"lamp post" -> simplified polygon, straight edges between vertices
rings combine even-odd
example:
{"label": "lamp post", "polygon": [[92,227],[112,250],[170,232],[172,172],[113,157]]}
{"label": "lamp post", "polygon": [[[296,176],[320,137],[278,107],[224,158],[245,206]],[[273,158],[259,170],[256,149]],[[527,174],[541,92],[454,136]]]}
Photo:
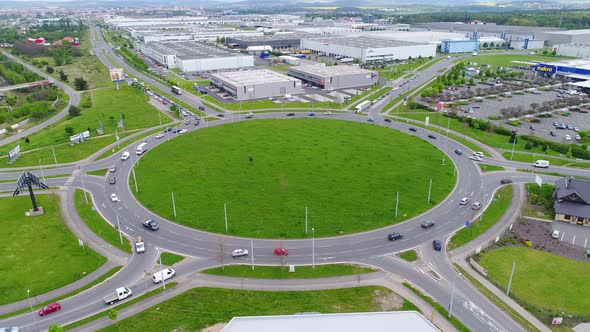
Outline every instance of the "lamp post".
{"label": "lamp post", "polygon": [[312,227],[312,269],[315,269],[315,228]]}
{"label": "lamp post", "polygon": [[160,272],[162,280],[163,291],[164,289],[165,291],[165,278],[163,269],[162,264],[161,256],[160,252],[160,248],[158,246],[158,254],[159,258]]}
{"label": "lamp post", "polygon": [[456,277],[460,276],[462,274],[458,273],[453,279],[453,285],[450,302],[449,309],[449,313],[448,318],[451,318],[452,314],[452,310],[453,306],[454,295],[456,283]]}
{"label": "lamp post", "polygon": [[44,159],[39,159],[39,166],[40,170],[43,180],[44,184],[46,182],[45,179],[43,169],[41,163],[41,161]]}
{"label": "lamp post", "polygon": [[36,317],[33,311],[32,305],[30,299],[30,289],[27,289],[27,299],[29,303],[30,309],[34,319],[35,329],[37,328],[36,325]]}

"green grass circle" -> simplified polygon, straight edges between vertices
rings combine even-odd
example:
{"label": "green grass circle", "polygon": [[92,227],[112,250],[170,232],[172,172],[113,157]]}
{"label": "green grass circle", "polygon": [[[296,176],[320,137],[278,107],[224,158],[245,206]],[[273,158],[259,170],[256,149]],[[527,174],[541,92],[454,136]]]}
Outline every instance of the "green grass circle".
{"label": "green grass circle", "polygon": [[[249,121],[208,128],[176,138],[153,149],[142,158],[136,169],[139,192],[136,196],[142,204],[159,215],[184,225],[211,232],[259,238],[295,238],[310,237],[313,226],[317,237],[349,234],[387,226],[415,216],[431,208],[446,197],[453,188],[455,183],[454,166],[448,162],[442,165],[442,152],[424,140],[390,129],[369,124],[335,120],[309,119],[282,119]],[[395,217],[396,192],[400,193],[398,217]],[[226,204],[229,229],[225,231],[224,203]],[[177,217],[173,217],[172,191],[175,197]],[[430,178],[432,182],[431,203],[427,202]],[[308,234],[305,233],[306,206],[308,210]]]}

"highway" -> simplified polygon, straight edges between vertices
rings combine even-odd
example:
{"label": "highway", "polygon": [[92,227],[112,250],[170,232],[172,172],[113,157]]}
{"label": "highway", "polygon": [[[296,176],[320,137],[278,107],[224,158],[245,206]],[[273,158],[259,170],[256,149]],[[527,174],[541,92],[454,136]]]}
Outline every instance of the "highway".
{"label": "highway", "polygon": [[[339,263],[357,263],[373,265],[410,282],[423,290],[446,308],[455,284],[453,314],[472,331],[524,331],[521,327],[464,279],[458,276],[447,251],[434,252],[431,246],[432,240],[438,239],[444,242],[468,220],[476,218],[484,209],[475,212],[468,206],[458,205],[462,197],[489,205],[503,178],[510,178],[516,183],[534,182],[536,174],[517,172],[511,169],[530,168],[527,164],[496,159],[486,159],[485,163],[507,167],[508,171],[483,174],[476,162],[469,160],[469,149],[443,135],[420,128],[415,132],[410,131],[411,124],[387,122],[375,112],[373,125],[382,126],[416,136],[434,145],[446,154],[445,163],[454,163],[458,174],[456,186],[450,195],[434,208],[415,218],[384,228],[351,235],[315,239],[315,260],[316,264]],[[135,156],[134,148],[139,142],[128,149],[132,157],[124,162],[118,153],[102,160],[72,166],[43,169],[44,176],[68,174],[68,177],[47,179],[47,185],[63,187],[70,192],[75,188],[85,188],[90,194],[97,210],[112,226],[118,226],[131,240],[141,235],[146,243],[146,253],[141,255],[133,254],[125,267],[111,279],[80,294],[62,301],[63,310],[45,317],[34,320],[31,312],[0,321],[0,326],[20,326],[22,331],[46,330],[51,323],[65,325],[108,308],[101,299],[122,285],[130,287],[136,296],[156,287],[149,279],[147,272],[154,266],[158,248],[194,258],[175,267],[178,279],[189,276],[202,269],[218,265],[222,262],[249,264],[253,258],[256,264],[281,265],[281,258],[273,255],[273,248],[280,246],[289,249],[289,256],[284,258],[283,264],[312,265],[312,240],[283,240],[253,239],[209,233],[185,227],[155,215],[136,201],[128,184],[133,165],[142,159]],[[423,261],[437,272],[438,279],[391,255],[416,247],[423,255]],[[226,117],[222,120],[210,122],[208,126],[217,126],[240,121],[263,121],[267,119],[282,119],[289,121],[285,113],[261,113],[250,119]],[[445,59],[427,69],[406,85],[411,89],[427,82],[450,62]],[[168,87],[124,64],[116,55],[113,60],[131,74],[167,93]],[[107,178],[82,174],[91,170],[106,168],[115,164],[118,180],[115,185],[107,184]],[[328,115],[316,113],[316,118],[328,118],[334,121],[351,121],[367,123],[368,117],[347,113]],[[108,63],[102,51],[113,54],[100,35],[96,44],[93,35],[97,32],[92,27],[91,34],[95,53],[103,63]],[[588,176],[590,171],[561,167],[551,167],[551,171],[579,176]],[[140,222],[147,217],[160,221],[160,230],[153,232],[143,227]],[[234,259],[230,252],[236,248],[253,249],[253,256]],[[145,139],[150,149],[163,145],[178,134],[158,140],[152,137]],[[195,107],[202,105],[197,97],[190,94],[175,97]],[[16,179],[20,172],[0,172],[0,180]],[[387,241],[387,235],[390,231],[404,234],[403,240]],[[436,220],[436,226],[426,230],[419,226],[425,220]],[[0,183],[0,190],[14,190],[14,183]],[[192,132],[207,129],[200,126],[181,126]],[[539,174],[545,182],[555,181],[556,177]],[[121,202],[111,202],[109,195],[116,192]],[[464,151],[463,156],[453,153],[457,148]],[[435,134],[436,139],[427,138],[429,134]],[[380,104],[373,111],[378,113]]]}

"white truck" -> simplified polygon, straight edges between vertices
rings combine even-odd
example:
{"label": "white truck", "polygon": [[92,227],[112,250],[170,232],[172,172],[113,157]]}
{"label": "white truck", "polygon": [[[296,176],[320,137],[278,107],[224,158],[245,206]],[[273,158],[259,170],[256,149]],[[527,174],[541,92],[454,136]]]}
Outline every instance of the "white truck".
{"label": "white truck", "polygon": [[355,111],[356,113],[360,113],[365,111],[370,107],[372,103],[370,100],[366,100],[359,104],[355,107]]}
{"label": "white truck", "polygon": [[104,299],[105,303],[111,305],[115,302],[122,300],[131,296],[132,292],[129,288],[125,287],[120,287],[116,289],[114,293],[108,296],[104,297]]}
{"label": "white truck", "polygon": [[136,155],[142,155],[147,149],[147,142],[144,142],[137,146],[136,151]]}
{"label": "white truck", "polygon": [[135,245],[136,251],[139,255],[139,253],[144,253],[145,251],[145,245],[143,240],[141,236],[138,236]]}
{"label": "white truck", "polygon": [[548,168],[550,164],[550,162],[546,160],[538,160],[531,166],[541,168]]}

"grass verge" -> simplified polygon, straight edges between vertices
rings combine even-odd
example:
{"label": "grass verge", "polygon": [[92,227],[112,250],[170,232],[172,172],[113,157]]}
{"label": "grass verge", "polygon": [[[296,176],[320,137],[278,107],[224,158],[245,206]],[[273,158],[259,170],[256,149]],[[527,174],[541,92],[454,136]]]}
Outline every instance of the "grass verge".
{"label": "grass verge", "polygon": [[171,266],[185,259],[185,257],[183,256],[172,253],[167,252],[163,252],[162,251],[161,256],[162,265],[169,266]]}
{"label": "grass verge", "polygon": [[417,260],[418,258],[417,252],[414,250],[407,250],[409,251],[405,251],[399,254],[399,257],[409,262],[412,262]]}
{"label": "grass verge", "polygon": [[486,164],[480,163],[478,165],[483,172],[500,171],[504,171],[505,169],[506,168],[499,166]]}
{"label": "grass verge", "polygon": [[[108,312],[111,308],[115,308],[117,310],[121,310],[134,304],[153,296],[163,292],[163,288],[159,287],[158,288],[124,302],[117,305],[116,304],[109,306],[109,309],[75,322],[67,325],[62,328],[66,331],[70,330],[75,328],[89,323],[100,318],[108,316]],[[178,284],[175,282],[167,282],[166,285],[167,289],[172,288]],[[145,331],[150,330],[149,328]]]}
{"label": "grass verge", "polygon": [[104,177],[107,172],[107,169],[100,169],[98,170],[97,170],[86,172],[86,174],[91,175],[99,176]]}
{"label": "grass verge", "polygon": [[581,168],[590,168],[590,162],[577,162],[573,160],[568,160],[556,158],[553,158],[549,156],[540,154],[534,154],[514,153],[511,160],[511,152],[505,152],[501,154],[508,160],[533,163],[537,160],[545,160],[549,161],[551,165],[558,166],[563,166]]}
{"label": "grass verge", "polygon": [[336,313],[411,310],[419,311],[415,305],[386,288],[376,286],[325,290],[303,291],[283,291],[279,292],[202,288],[193,289],[161,303],[142,312],[105,328],[99,331],[195,331],[221,323],[227,322],[235,316],[288,315],[305,312]]}
{"label": "grass verge", "polygon": [[458,331],[463,332],[467,332],[471,331],[456,318],[454,316],[449,319],[448,316],[448,311],[441,305],[430,297],[424,294],[420,291],[409,284],[405,282],[402,282],[402,285],[409,289],[428,303],[440,314],[452,324]]}
{"label": "grass verge", "polygon": [[297,266],[294,272],[289,272],[287,266],[281,268],[280,266],[256,266],[253,271],[250,265],[232,265],[214,268],[202,271],[202,273],[232,277],[247,278],[285,279],[308,278],[321,278],[348,275],[353,275],[374,272],[378,270],[361,266],[341,264],[331,264],[327,265],[316,265],[314,270],[311,266]]}
{"label": "grass verge", "polygon": [[84,196],[84,191],[80,189],[76,189],[75,196],[75,205],[79,215],[86,225],[97,235],[110,244],[118,248],[127,253],[132,253],[131,245],[129,241],[126,237],[122,237],[123,243],[120,240],[119,232],[102,218],[102,217],[94,208],[91,198],[91,194],[87,192],[88,201],[88,205]]}

